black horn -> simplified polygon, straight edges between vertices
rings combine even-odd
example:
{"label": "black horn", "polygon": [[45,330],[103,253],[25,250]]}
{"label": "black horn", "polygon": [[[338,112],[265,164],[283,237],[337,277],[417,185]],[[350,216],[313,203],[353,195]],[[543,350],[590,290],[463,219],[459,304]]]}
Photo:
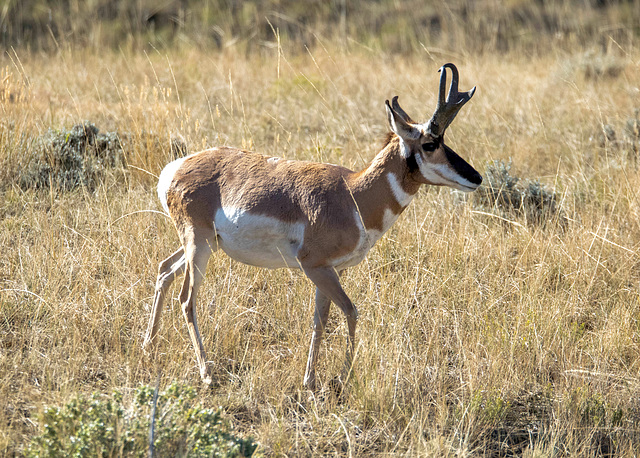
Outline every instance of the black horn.
{"label": "black horn", "polygon": [[[471,99],[475,91],[475,85],[469,92],[458,92],[459,72],[453,63],[447,63],[438,70],[441,74],[440,79],[438,100],[436,109],[431,119],[428,124],[428,132],[435,137],[441,137],[453,120],[462,106]],[[451,69],[452,75],[452,79],[448,94],[445,101],[446,79],[447,79],[446,72],[447,68]]]}

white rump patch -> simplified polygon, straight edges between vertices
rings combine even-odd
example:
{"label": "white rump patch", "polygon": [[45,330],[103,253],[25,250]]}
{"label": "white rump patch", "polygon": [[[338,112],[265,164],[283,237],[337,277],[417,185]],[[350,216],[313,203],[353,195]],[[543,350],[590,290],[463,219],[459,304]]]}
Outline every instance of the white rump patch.
{"label": "white rump patch", "polygon": [[254,266],[272,268],[290,267],[295,268],[300,267],[297,258],[298,252],[303,243],[305,227],[304,223],[289,223],[269,216],[253,214],[237,207],[224,207],[216,211],[214,223],[219,246],[227,255],[236,260]]}
{"label": "white rump patch", "polygon": [[390,185],[392,193],[395,199],[402,208],[407,207],[412,200],[414,196],[406,192],[402,187],[396,175],[392,173],[387,173],[387,179]]}
{"label": "white rump patch", "polygon": [[267,160],[268,163],[274,165],[278,163],[281,159],[280,157],[269,157]]}
{"label": "white rump patch", "polygon": [[186,158],[187,157],[183,157],[169,163],[169,164],[165,166],[160,175],[157,187],[157,193],[163,208],[167,214],[169,214],[169,210],[167,202],[167,192],[170,186],[173,181],[176,171],[180,168]]}

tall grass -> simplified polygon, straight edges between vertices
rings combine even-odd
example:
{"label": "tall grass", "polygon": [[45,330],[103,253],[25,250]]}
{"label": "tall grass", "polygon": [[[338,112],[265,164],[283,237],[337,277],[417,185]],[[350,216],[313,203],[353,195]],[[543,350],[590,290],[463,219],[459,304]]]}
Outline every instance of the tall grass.
{"label": "tall grass", "polygon": [[626,47],[637,37],[640,26],[640,2],[636,0],[577,0],[543,1],[450,0],[445,3],[435,0],[357,0],[311,1],[302,3],[295,0],[256,0],[249,2],[221,0],[172,0],[161,2],[150,0],[103,0],[99,2],[73,2],[66,0],[8,0],[0,11],[0,44],[7,48],[18,47],[51,51],[72,48],[88,48],[98,52],[106,48],[139,50],[150,44],[159,49],[171,48],[210,47],[222,49],[232,46],[236,52],[248,54],[268,53],[277,47],[274,31],[299,52],[328,39],[346,49],[371,48],[409,54],[427,46],[433,53],[455,49],[458,53],[503,52],[547,53],[550,48],[571,49],[592,41],[606,49],[613,42]]}
{"label": "tall grass", "polygon": [[[637,120],[640,54],[634,45],[570,52],[556,47],[539,56],[431,53],[424,50],[401,56],[367,48],[347,49],[325,41],[303,53],[293,52],[285,40],[283,45],[249,57],[231,47],[218,52],[194,49],[96,52],[85,49],[63,49],[48,55],[12,50],[2,56],[0,144],[0,364],[0,452],[21,454],[31,438],[42,429],[39,413],[85,393],[118,391],[127,399],[162,372],[162,388],[176,381],[194,385],[203,406],[221,407],[238,433],[255,437],[262,453],[278,455],[510,455],[638,454],[640,381],[639,296],[640,203],[638,193],[637,142],[632,125]],[[497,160],[511,161],[510,174],[554,193],[559,212],[544,214],[548,224],[534,224],[525,212],[446,189],[426,188],[363,263],[347,272],[342,283],[360,311],[354,374],[343,399],[334,399],[326,388],[340,368],[346,333],[342,315],[333,308],[319,363],[321,394],[314,398],[301,387],[312,322],[313,286],[298,272],[261,270],[235,263],[221,253],[212,257],[198,307],[200,327],[218,385],[209,390],[201,386],[194,356],[174,289],[162,321],[159,356],[148,360],[141,351],[158,263],[178,247],[171,221],[158,213],[154,177],[173,156],[172,139],[179,135],[191,152],[208,145],[229,144],[289,158],[331,162],[358,169],[374,156],[387,129],[383,101],[397,94],[409,115],[426,121],[434,109],[438,66],[451,59],[460,67],[462,88],[478,85],[478,92],[446,133],[449,144],[483,173]],[[118,132],[126,164],[104,170],[95,186],[67,189],[20,186],[30,154],[52,129],[63,132],[88,119],[103,132]]]}

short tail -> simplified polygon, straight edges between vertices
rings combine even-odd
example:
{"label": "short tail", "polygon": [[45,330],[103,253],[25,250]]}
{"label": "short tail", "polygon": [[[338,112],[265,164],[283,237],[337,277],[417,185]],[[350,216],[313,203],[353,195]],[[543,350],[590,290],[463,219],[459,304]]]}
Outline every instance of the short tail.
{"label": "short tail", "polygon": [[157,191],[159,199],[165,212],[169,215],[169,210],[167,202],[167,193],[171,184],[173,181],[176,172],[180,167],[184,161],[186,157],[182,157],[169,163],[162,171],[160,175],[157,187]]}

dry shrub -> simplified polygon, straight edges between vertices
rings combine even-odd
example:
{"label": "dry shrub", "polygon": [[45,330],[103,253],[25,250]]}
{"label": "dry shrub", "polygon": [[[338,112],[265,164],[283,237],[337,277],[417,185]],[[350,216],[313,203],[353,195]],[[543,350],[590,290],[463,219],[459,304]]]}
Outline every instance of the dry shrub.
{"label": "dry shrub", "polygon": [[516,217],[523,217],[527,223],[544,226],[553,222],[565,223],[564,213],[556,193],[548,189],[538,180],[523,180],[511,174],[511,161],[496,160],[489,164],[485,170],[483,183],[473,196],[476,202],[487,209],[500,211],[505,216],[509,218]]}
{"label": "dry shrub", "polygon": [[612,53],[608,53],[589,51],[579,58],[575,64],[578,72],[588,79],[614,79],[620,75],[626,68],[626,60]]}
{"label": "dry shrub", "polygon": [[635,108],[632,115],[626,116],[626,120],[622,121],[614,121],[598,126],[598,131],[593,137],[595,146],[609,153],[613,153],[612,159],[622,160],[618,167],[627,165],[629,162],[637,167],[640,150],[640,108]]}

